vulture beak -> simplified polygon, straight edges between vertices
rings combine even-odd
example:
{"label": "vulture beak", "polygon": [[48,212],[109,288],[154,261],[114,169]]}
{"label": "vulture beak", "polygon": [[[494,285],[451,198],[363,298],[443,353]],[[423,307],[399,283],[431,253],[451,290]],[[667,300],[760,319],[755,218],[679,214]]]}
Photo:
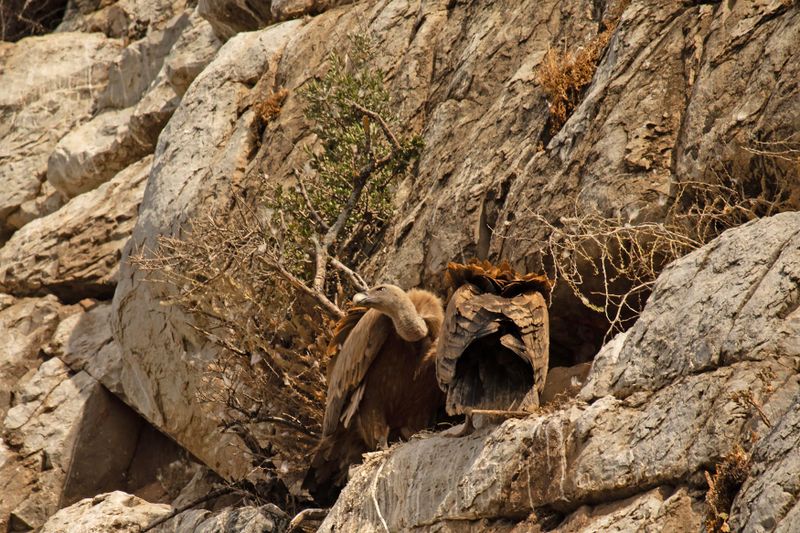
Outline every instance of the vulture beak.
{"label": "vulture beak", "polygon": [[363,304],[368,303],[368,295],[364,293],[358,293],[353,296],[352,300],[354,304],[359,305]]}

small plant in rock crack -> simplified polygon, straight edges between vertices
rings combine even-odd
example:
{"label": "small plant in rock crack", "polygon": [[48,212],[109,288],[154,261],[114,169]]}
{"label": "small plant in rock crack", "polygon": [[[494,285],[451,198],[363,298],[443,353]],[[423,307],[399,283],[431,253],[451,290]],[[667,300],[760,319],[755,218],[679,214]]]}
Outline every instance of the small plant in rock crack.
{"label": "small plant in rock crack", "polygon": [[704,472],[708,487],[706,495],[706,502],[709,508],[706,517],[705,526],[707,533],[729,533],[731,529],[728,522],[731,508],[735,497],[749,474],[751,462],[750,457],[741,446],[737,446],[717,464],[713,475],[708,472]]}

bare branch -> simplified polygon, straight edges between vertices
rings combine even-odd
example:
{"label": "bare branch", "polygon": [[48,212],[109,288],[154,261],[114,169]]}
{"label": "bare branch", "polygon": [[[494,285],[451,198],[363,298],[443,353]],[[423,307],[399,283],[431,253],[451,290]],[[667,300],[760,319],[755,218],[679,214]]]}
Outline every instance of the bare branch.
{"label": "bare branch", "polygon": [[295,169],[295,172],[301,194],[309,211],[316,223],[326,231],[329,229],[329,225],[324,221],[315,208],[311,200],[304,183],[301,173]]}
{"label": "bare branch", "polygon": [[365,280],[356,272],[349,268],[333,255],[330,259],[332,264],[338,269],[347,275],[354,287],[355,287],[360,291],[367,291],[369,287]]}
{"label": "bare branch", "polygon": [[347,104],[349,105],[363,114],[378,122],[384,134],[391,145],[394,153],[402,151],[402,147],[397,139],[397,138],[383,118],[377,113],[357,103],[347,99]]}

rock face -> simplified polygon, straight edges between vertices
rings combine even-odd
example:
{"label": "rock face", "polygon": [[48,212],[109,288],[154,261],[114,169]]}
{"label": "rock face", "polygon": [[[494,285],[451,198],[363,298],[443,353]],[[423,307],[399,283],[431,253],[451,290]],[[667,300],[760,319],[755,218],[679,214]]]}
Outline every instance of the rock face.
{"label": "rock face", "polygon": [[149,172],[152,158],[146,157],[121,172],[110,181],[94,190],[76,197],[56,212],[33,221],[14,234],[0,251],[0,289],[16,294],[39,294],[43,292],[55,293],[64,299],[74,301],[82,297],[110,297],[116,284],[121,250],[130,236]]}
{"label": "rock face", "polygon": [[63,509],[53,515],[41,529],[41,533],[61,533],[65,531],[81,531],[87,533],[105,533],[111,531],[123,533],[137,533],[152,521],[168,513],[171,508],[167,505],[149,503],[139,498],[119,491],[115,491],[82,500],[74,505]]}
{"label": "rock face", "polygon": [[[179,234],[181,225],[206,198],[225,196],[229,185],[241,180],[249,156],[255,149],[255,116],[252,110],[239,114],[242,99],[261,76],[274,76],[284,47],[301,27],[299,22],[292,21],[275,26],[266,31],[238,35],[227,42],[211,65],[196,79],[183,98],[181,107],[172,118],[160,138],[153,170],[129,249],[153,248],[158,234]],[[163,289],[142,279],[142,274],[123,262],[123,272],[114,299],[113,317],[115,336],[122,349],[124,394],[140,413],[220,473],[228,475],[242,471],[244,464],[236,454],[229,454],[231,437],[218,435],[215,425],[216,415],[204,411],[194,396],[200,386],[204,364],[214,352],[187,323],[187,318],[177,310],[158,305]],[[175,339],[185,339],[187,350],[185,355],[174,354]]]}
{"label": "rock face", "polygon": [[[756,466],[734,504],[733,521],[745,531],[764,531],[776,526],[788,532],[797,528],[798,484],[789,476],[794,460],[787,452],[800,439],[794,413],[800,386],[800,316],[797,304],[800,273],[800,213],[787,213],[730,230],[709,245],[675,262],[662,274],[641,318],[626,335],[598,354],[580,401],[555,412],[504,423],[463,438],[426,437],[374,455],[357,471],[323,525],[321,531],[379,531],[383,519],[390,530],[413,530],[458,523],[465,527],[487,519],[501,529],[547,508],[565,517],[560,530],[592,531],[612,524],[620,530],[635,515],[637,528],[646,523],[663,524],[662,515],[670,512],[679,528],[661,531],[696,531],[702,515],[703,471],[711,468],[738,443],[753,447]],[[621,500],[612,511],[593,502]],[[753,403],[738,401],[745,394]]]}
{"label": "rock face", "polygon": [[0,84],[3,88],[0,100],[0,181],[4,184],[0,192],[0,237],[16,229],[6,220],[27,202],[50,194],[42,189],[49,155],[61,137],[90,117],[90,112],[97,96],[106,85],[111,62],[121,49],[119,42],[101,35],[64,33],[26,39],[16,44],[0,44],[3,68],[0,72]]}
{"label": "rock face", "polygon": [[[425,148],[412,176],[395,185],[395,212],[382,245],[362,271],[370,280],[441,289],[441,271],[450,259],[507,259],[520,271],[538,270],[546,228],[539,222],[594,210],[633,222],[661,220],[680,183],[757,176],[773,192],[786,177],[788,204],[800,210],[800,190],[793,162],[745,150],[754,143],[790,140],[799,132],[800,12],[796,2],[543,1],[491,2],[376,0],[69,0],[43,3],[64,16],[55,33],[0,43],[0,513],[0,530],[87,531],[135,531],[169,509],[142,501],[185,503],[199,482],[179,494],[198,470],[186,449],[220,474],[238,478],[252,466],[235,437],[218,433],[219,413],[195,400],[207,365],[218,353],[178,309],[161,305],[166,289],[148,282],[127,258],[155,245],[160,235],[180,236],[190,220],[229,200],[231,189],[263,176],[282,183],[307,162],[306,148],[314,142],[297,89],[325,71],[329,52],[346,50],[349,32],[370,33],[402,121],[424,138]],[[552,366],[595,360],[577,400],[459,438],[429,435],[368,457],[327,519],[322,530],[697,531],[705,518],[705,475],[739,442],[752,454],[752,471],[734,500],[728,523],[737,531],[800,531],[798,464],[800,221],[796,212],[745,225],[667,268],[638,323],[599,350],[605,323],[559,287],[550,309]],[[591,46],[616,13],[621,14],[591,82],[561,130],[551,130],[547,100],[536,72],[549,48],[574,52]],[[160,531],[283,530],[288,516],[266,505],[214,513],[196,508],[159,527]],[[289,92],[279,113],[265,125],[255,118],[254,103],[283,88]]]}
{"label": "rock face", "polygon": [[[395,222],[367,268],[369,276],[407,286],[437,286],[447,260],[471,256],[509,259],[522,270],[535,270],[543,229],[529,214],[537,212],[554,219],[573,210],[596,208],[607,214],[622,213],[632,221],[661,216],[679,165],[681,180],[703,180],[700,170],[711,165],[708,156],[697,157],[680,131],[696,110],[692,99],[741,98],[755,111],[745,117],[728,108],[707,118],[714,126],[698,141],[711,146],[735,144],[755,128],[779,135],[778,124],[795,124],[800,120],[791,83],[799,68],[789,37],[800,31],[798,12],[777,2],[752,10],[747,7],[634,2],[626,10],[586,95],[562,130],[549,140],[547,103],[535,72],[547,48],[566,42],[581,46],[595,37],[599,19],[611,12],[595,13],[589,3],[522,3],[511,10],[501,4],[469,5],[426,1],[419,6],[398,1],[376,4],[366,2],[328,11],[308,21],[280,24],[232,38],[215,61],[192,86],[162,137],[133,246],[151,244],[159,234],[176,235],[201,198],[208,205],[234,181],[262,174],[281,181],[305,161],[304,145],[311,140],[295,89],[323,70],[328,51],[345,48],[347,33],[367,24],[381,51],[376,63],[389,71],[390,92],[403,95],[401,111],[410,128],[420,128],[426,144],[417,175],[398,185]],[[197,386],[198,369],[214,350],[183,325],[181,314],[158,306],[160,294],[142,284],[140,275],[124,265],[115,302],[116,331],[130,369],[130,395],[140,412],[223,472],[222,457],[195,436],[210,434],[183,394]],[[588,360],[596,353],[604,328],[596,316],[560,291],[551,310],[551,353],[573,360]],[[259,140],[254,134],[248,87],[263,74],[261,85],[269,90],[288,89],[289,97]],[[736,68],[755,72],[752,84],[736,88],[717,82],[715,65],[730,55],[739,41],[749,43]],[[738,25],[743,33],[738,42],[724,37],[723,25]],[[770,67],[763,65],[759,50],[770,48]],[[776,95],[767,107],[757,105],[767,93]]]}

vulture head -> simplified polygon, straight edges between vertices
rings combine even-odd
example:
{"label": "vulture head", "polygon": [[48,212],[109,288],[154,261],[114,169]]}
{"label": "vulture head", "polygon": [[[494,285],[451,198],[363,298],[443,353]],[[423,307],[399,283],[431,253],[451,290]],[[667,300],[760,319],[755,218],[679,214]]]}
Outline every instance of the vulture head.
{"label": "vulture head", "polygon": [[397,286],[389,284],[383,284],[374,287],[366,292],[358,293],[353,297],[354,304],[373,309],[388,316],[392,321],[399,336],[407,341],[415,342],[425,337],[428,333],[428,328],[425,320],[421,317],[407,292]]}

